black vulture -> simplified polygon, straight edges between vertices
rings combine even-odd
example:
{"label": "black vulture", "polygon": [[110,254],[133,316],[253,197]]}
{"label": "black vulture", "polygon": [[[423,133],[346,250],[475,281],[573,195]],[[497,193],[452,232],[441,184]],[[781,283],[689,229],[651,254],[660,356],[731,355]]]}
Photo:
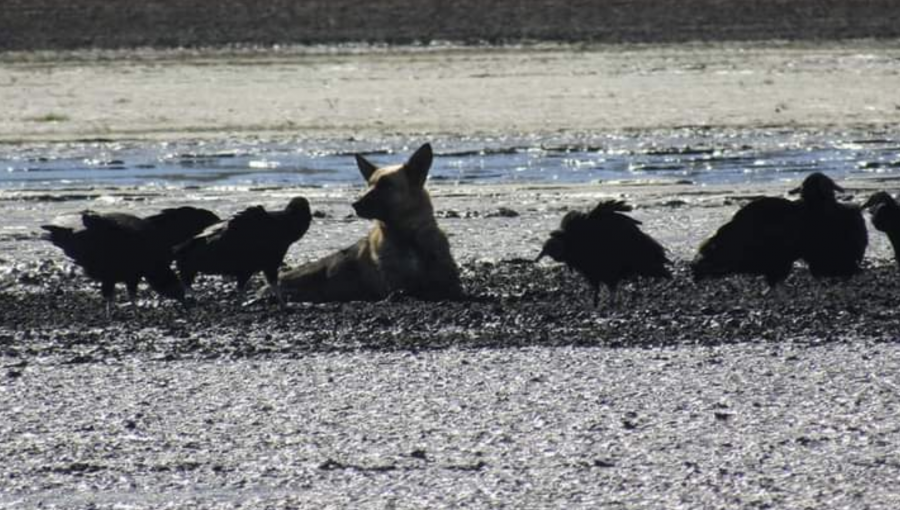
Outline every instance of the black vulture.
{"label": "black vulture", "polygon": [[144,218],[155,229],[158,240],[171,249],[185,242],[212,225],[221,221],[217,215],[208,210],[189,206],[164,209],[159,213]]}
{"label": "black vulture", "polygon": [[198,273],[216,274],[232,276],[237,279],[238,291],[241,296],[248,281],[255,273],[262,271],[275,292],[280,304],[284,304],[278,284],[278,271],[289,247],[303,236],[310,226],[311,214],[308,201],[301,196],[292,199],[283,211],[268,212],[261,205],[247,208],[228,220],[215,224],[175,249],[175,259],[182,280],[189,289]]}
{"label": "black vulture", "polygon": [[835,191],[845,191],[831,179],[822,173],[816,172],[806,177],[800,187],[792,190],[791,194],[800,194],[800,199],[796,202],[800,207],[801,221],[801,257],[807,264],[813,277],[849,277],[859,272],[868,242],[866,226],[860,206],[840,203],[836,200]]}
{"label": "black vulture", "polygon": [[800,210],[796,203],[783,198],[773,197],[763,197],[750,202],[738,210],[730,221],[718,229],[716,233],[701,244],[697,255],[690,265],[695,280],[732,274],[763,275],[770,288],[785,280],[801,254],[799,234]]}
{"label": "black vulture", "polygon": [[887,234],[894,251],[896,261],[900,266],[900,258],[898,255],[900,248],[900,207],[889,193],[882,191],[874,194],[868,199],[862,207],[870,210],[871,217],[873,226],[878,230]]}
{"label": "black vulture", "polygon": [[138,283],[144,277],[152,288],[162,296],[183,301],[184,289],[171,267],[171,248],[161,241],[151,223],[134,215],[123,213],[100,214],[87,210],[82,215],[83,229],[75,229],[51,225],[41,227],[49,232],[47,237],[53,244],[59,247],[82,268],[89,277],[101,281],[101,292],[106,301],[107,316],[111,315],[116,283],[122,282],[126,284],[132,303],[135,301]]}
{"label": "black vulture", "polygon": [[546,256],[563,263],[582,274],[589,282],[593,295],[594,307],[599,303],[599,283],[605,284],[610,292],[610,303],[615,306],[617,285],[624,279],[639,276],[671,278],[671,273],[667,267],[670,262],[667,258],[664,247],[638,228],[641,222],[621,213],[631,211],[631,207],[621,201],[602,201],[590,212],[570,211],[563,217],[559,229],[552,231],[536,260]]}

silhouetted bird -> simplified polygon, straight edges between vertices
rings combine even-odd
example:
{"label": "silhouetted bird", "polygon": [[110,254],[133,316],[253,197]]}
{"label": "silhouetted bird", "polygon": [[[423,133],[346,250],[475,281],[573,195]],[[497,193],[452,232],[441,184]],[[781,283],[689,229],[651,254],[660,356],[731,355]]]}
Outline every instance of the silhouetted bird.
{"label": "silhouetted bird", "polygon": [[783,198],[765,197],[750,202],[737,211],[730,221],[718,229],[716,233],[701,244],[697,255],[691,264],[692,273],[696,280],[733,274],[762,275],[771,287],[787,279],[795,261],[801,257],[800,238],[800,210],[796,203]]}
{"label": "silhouetted bird", "polygon": [[155,230],[159,241],[171,249],[180,244],[184,243],[210,226],[221,221],[219,217],[209,210],[188,206],[163,209],[160,213],[144,218]]}
{"label": "silhouetted bird", "polygon": [[801,218],[801,257],[807,264],[813,277],[848,277],[860,271],[860,267],[868,242],[866,226],[859,206],[838,203],[835,196],[835,191],[845,191],[826,175],[816,172],[806,177],[800,187],[792,190],[791,194],[799,193],[801,198],[796,203],[800,206]]}
{"label": "silhouetted bird", "polygon": [[611,305],[615,305],[617,286],[621,280],[636,276],[671,278],[671,273],[666,266],[670,263],[662,246],[639,228],[640,222],[622,213],[631,211],[631,207],[620,200],[601,201],[590,213],[575,211],[568,212],[563,218],[559,229],[552,231],[536,261],[546,256],[563,263],[582,274],[588,281],[592,289],[594,306],[598,305],[600,282],[609,288]]}
{"label": "silhouetted bird", "polygon": [[249,279],[261,270],[275,292],[280,304],[284,304],[278,284],[278,271],[289,247],[306,233],[311,221],[310,205],[304,197],[293,198],[284,211],[268,212],[261,206],[251,207],[240,212],[229,220],[215,224],[175,249],[176,265],[185,284],[189,289],[198,273],[218,274],[232,276],[237,279],[238,291],[242,294]]}
{"label": "silhouetted bird", "polygon": [[157,236],[157,231],[150,222],[132,215],[123,213],[100,214],[90,211],[82,213],[83,229],[77,229],[48,225],[41,226],[49,232],[48,239],[83,268],[89,277],[101,281],[101,291],[106,301],[107,316],[111,315],[116,283],[123,281],[126,285],[133,304],[135,299],[139,281],[144,277],[157,294],[183,302],[184,292],[181,283],[170,267],[172,250]]}
{"label": "silhouetted bird", "polygon": [[889,193],[882,191],[874,194],[863,204],[862,208],[870,210],[871,217],[873,226],[878,230],[884,232],[888,237],[893,248],[896,262],[900,265],[900,234],[900,207]]}

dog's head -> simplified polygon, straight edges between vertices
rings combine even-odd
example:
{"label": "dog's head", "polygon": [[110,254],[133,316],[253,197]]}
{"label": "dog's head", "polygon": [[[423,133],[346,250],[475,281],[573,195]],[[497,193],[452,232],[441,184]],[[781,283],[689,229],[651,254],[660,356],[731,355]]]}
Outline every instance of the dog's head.
{"label": "dog's head", "polygon": [[433,159],[431,145],[426,143],[417,150],[405,164],[378,168],[360,155],[356,156],[358,168],[368,184],[367,190],[353,205],[356,214],[362,218],[380,220],[389,225],[400,226],[413,223],[424,216],[433,217],[433,211],[429,197],[424,187]]}

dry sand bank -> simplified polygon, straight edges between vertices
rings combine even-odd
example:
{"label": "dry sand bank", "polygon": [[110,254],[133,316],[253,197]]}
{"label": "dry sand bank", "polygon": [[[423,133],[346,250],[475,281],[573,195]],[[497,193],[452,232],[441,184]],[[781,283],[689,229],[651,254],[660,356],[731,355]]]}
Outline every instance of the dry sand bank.
{"label": "dry sand bank", "polygon": [[717,128],[859,129],[878,130],[900,125],[900,104],[895,91],[900,69],[900,46],[893,42],[860,41],[811,45],[711,45],[568,48],[564,47],[491,49],[379,50],[339,53],[302,50],[231,52],[148,52],[9,54],[0,59],[0,103],[8,105],[0,114],[0,140],[12,142],[98,138],[293,137],[351,138],[464,136],[560,135],[702,126]]}

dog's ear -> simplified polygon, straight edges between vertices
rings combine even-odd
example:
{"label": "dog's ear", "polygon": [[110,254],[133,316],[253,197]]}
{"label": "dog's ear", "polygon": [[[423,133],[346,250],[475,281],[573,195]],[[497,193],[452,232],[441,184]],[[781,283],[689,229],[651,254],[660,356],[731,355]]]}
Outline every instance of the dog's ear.
{"label": "dog's ear", "polygon": [[358,167],[364,179],[368,182],[372,175],[378,168],[366,159],[360,154],[356,154],[355,156]]}
{"label": "dog's ear", "polygon": [[418,186],[423,186],[427,178],[433,159],[433,153],[430,143],[425,143],[411,156],[404,166],[404,170],[412,183]]}

